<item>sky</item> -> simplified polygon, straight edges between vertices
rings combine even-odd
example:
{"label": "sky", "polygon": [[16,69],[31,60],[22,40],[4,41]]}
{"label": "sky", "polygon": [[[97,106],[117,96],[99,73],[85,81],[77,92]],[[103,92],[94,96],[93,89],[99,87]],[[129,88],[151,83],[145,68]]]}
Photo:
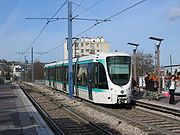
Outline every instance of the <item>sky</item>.
{"label": "sky", "polygon": [[[114,17],[110,21],[99,24],[88,31],[78,36],[79,37],[89,37],[94,38],[103,36],[106,42],[110,42],[110,52],[117,50],[120,52],[126,52],[132,55],[133,46],[128,46],[127,43],[130,42],[139,44],[138,51],[142,51],[146,53],[154,54],[155,52],[157,42],[148,38],[152,36],[164,39],[160,47],[161,66],[165,66],[169,64],[171,54],[173,64],[180,64],[180,0],[146,0],[146,1]],[[34,54],[35,61],[48,62],[63,60],[63,44],[68,33],[67,20],[51,21],[37,39],[36,38],[47,22],[47,20],[35,19],[25,19],[29,17],[47,17],[51,18],[54,14],[66,0],[1,0],[0,9],[0,59],[4,59],[10,61],[19,61],[24,62],[25,55],[30,63],[31,60],[29,47],[33,46],[35,52],[50,52],[42,55]],[[82,18],[105,19],[141,1],[142,0],[71,0],[73,3],[73,16],[80,15],[77,17]],[[73,37],[74,37],[95,23],[94,21],[83,21],[73,20]],[[54,16],[57,17],[67,17],[67,4]],[[19,54],[19,53],[27,51],[24,55]],[[48,51],[54,48],[56,49]],[[93,5],[97,3],[94,7]]]}

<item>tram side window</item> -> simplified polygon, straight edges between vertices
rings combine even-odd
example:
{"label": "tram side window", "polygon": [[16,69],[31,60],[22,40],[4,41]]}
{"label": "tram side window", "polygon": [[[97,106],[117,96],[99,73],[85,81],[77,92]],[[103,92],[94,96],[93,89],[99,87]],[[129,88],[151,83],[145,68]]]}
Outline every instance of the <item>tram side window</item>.
{"label": "tram side window", "polygon": [[63,65],[60,69],[61,74],[60,79],[61,77],[61,82],[65,82],[65,72],[64,74],[65,70],[63,69],[65,69]]}
{"label": "tram side window", "polygon": [[63,69],[63,79],[65,83],[68,83],[68,66],[64,66]]}
{"label": "tram side window", "polygon": [[52,68],[54,69],[53,71],[54,79],[53,77],[54,81],[57,81],[57,67]]}
{"label": "tram side window", "polygon": [[65,67],[61,66],[59,67],[58,68],[58,80],[59,82],[63,82],[64,78],[64,76],[63,71],[64,73],[64,68]]}
{"label": "tram side window", "polygon": [[57,81],[60,81],[60,75],[61,77],[60,72],[60,67],[57,67],[56,72]]}
{"label": "tram side window", "polygon": [[59,68],[58,66],[58,81],[61,82],[65,82],[65,75],[66,75],[65,71],[65,67],[64,66],[60,66]]}
{"label": "tram side window", "polygon": [[49,68],[48,71],[49,69],[48,74],[48,79],[52,81],[55,81],[55,70],[56,72],[55,68]]}
{"label": "tram side window", "polygon": [[52,72],[53,72],[52,68],[49,68],[49,77],[48,75],[49,80],[53,80],[53,76]]}
{"label": "tram side window", "polygon": [[104,66],[100,63],[95,63],[94,66],[94,76],[95,74],[94,79],[94,87],[97,88],[104,89],[108,89],[108,86],[106,74]]}
{"label": "tram side window", "polygon": [[54,66],[52,73],[53,71],[52,75],[53,73],[52,77],[53,75],[53,81],[57,80],[56,79],[56,68]]}
{"label": "tram side window", "polygon": [[76,81],[77,77],[76,79],[77,74],[76,69],[76,65],[73,65],[73,81],[74,85],[76,85]]}
{"label": "tram side window", "polygon": [[80,64],[78,67],[78,72],[77,76],[78,80],[78,85],[83,86],[87,86],[87,72],[88,74],[87,69],[87,64]]}
{"label": "tram side window", "polygon": [[59,68],[59,81],[62,82],[63,82],[63,74],[64,70],[63,72],[63,66],[62,66],[60,67]]}

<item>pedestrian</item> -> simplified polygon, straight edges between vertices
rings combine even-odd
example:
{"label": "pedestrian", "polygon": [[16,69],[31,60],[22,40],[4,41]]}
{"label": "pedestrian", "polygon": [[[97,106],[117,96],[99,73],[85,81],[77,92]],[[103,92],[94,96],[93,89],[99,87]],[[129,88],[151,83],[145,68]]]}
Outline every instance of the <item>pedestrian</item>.
{"label": "pedestrian", "polygon": [[149,80],[148,79],[149,86],[148,90],[152,92],[154,92],[155,91],[155,87],[153,86],[155,86],[155,82],[154,77],[155,79],[154,75],[150,75]]}
{"label": "pedestrian", "polygon": [[169,90],[170,97],[169,104],[175,104],[174,91],[175,93],[176,85],[176,76],[174,75],[173,74],[170,78],[170,79],[167,84],[167,87]]}
{"label": "pedestrian", "polygon": [[147,96],[149,100],[154,99],[159,100],[159,95],[157,89],[157,85],[158,87],[157,82],[158,80],[155,74],[152,74],[149,78],[149,82],[148,80],[149,84],[149,89],[147,90],[149,90],[147,94]]}
{"label": "pedestrian", "polygon": [[164,85],[164,91],[165,91],[169,90],[167,88],[167,83],[169,79],[168,75],[167,77],[166,75],[164,78],[164,83],[165,87]]}
{"label": "pedestrian", "polygon": [[145,88],[147,91],[149,87],[148,84],[149,84],[148,81],[150,76],[147,72],[145,75],[145,80],[144,78],[145,82]]}
{"label": "pedestrian", "polygon": [[145,75],[144,81],[145,79],[145,91],[142,97],[145,98],[147,94],[147,92],[149,88],[149,78],[150,76],[147,72]]}

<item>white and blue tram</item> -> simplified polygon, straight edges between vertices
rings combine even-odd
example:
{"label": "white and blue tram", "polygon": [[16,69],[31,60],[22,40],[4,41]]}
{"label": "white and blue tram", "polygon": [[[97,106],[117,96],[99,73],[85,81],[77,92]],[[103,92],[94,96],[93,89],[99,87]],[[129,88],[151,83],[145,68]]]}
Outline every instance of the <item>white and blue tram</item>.
{"label": "white and blue tram", "polygon": [[[131,58],[128,54],[116,52],[112,53],[108,53],[102,52],[101,53],[93,55],[80,57],[73,59],[73,72],[74,88],[73,95],[88,100],[95,103],[106,104],[113,104],[130,103],[131,99],[131,80],[132,76],[131,67]],[[68,93],[68,60],[62,61],[45,65],[45,83],[46,85],[56,89],[61,90]]]}

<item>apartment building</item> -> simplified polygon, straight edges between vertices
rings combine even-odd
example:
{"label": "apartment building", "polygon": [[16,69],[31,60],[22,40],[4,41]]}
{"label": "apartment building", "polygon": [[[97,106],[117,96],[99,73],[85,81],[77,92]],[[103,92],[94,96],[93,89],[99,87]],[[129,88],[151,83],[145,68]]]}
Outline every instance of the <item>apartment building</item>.
{"label": "apartment building", "polygon": [[[109,51],[109,47],[110,43],[109,42],[105,42],[103,37],[91,38],[87,37],[83,37],[77,40],[78,41],[73,40],[73,48],[72,46],[73,54],[72,53],[74,59],[76,57],[84,56],[92,54],[95,54],[99,52],[107,52]],[[68,59],[68,53],[67,40],[64,44],[64,59]]]}

